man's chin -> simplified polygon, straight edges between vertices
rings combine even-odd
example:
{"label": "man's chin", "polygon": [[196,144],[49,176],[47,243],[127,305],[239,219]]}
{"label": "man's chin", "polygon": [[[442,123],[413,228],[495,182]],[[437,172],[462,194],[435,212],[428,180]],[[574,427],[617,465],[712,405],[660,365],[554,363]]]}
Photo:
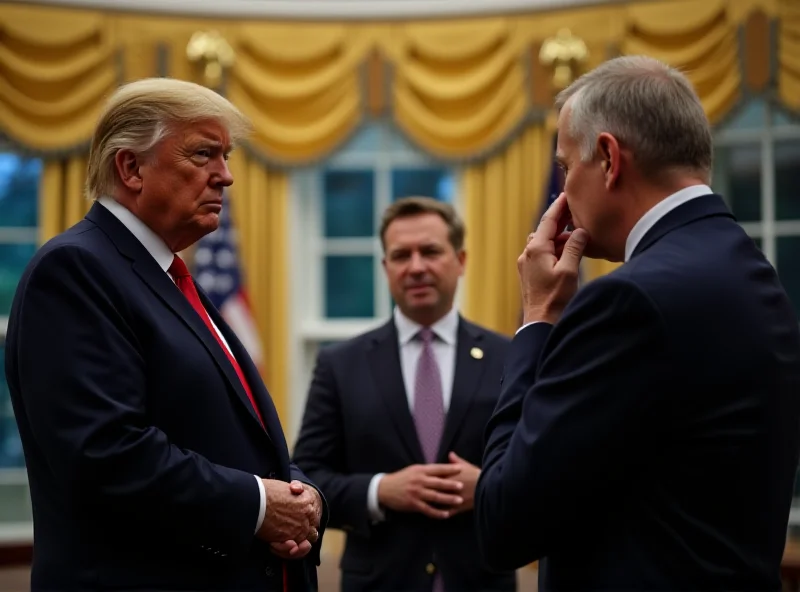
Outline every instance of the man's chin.
{"label": "man's chin", "polygon": [[604,249],[597,245],[592,243],[591,238],[585,248],[583,254],[584,258],[599,260],[603,260],[616,263],[622,262],[623,259],[608,252]]}

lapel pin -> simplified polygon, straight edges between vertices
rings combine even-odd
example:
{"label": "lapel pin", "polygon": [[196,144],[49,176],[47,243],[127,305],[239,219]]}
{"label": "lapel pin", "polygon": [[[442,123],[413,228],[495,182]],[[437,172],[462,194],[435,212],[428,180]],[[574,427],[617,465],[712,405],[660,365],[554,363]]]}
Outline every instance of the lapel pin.
{"label": "lapel pin", "polygon": [[478,360],[482,359],[484,355],[483,350],[477,347],[473,347],[470,351],[470,355],[475,359],[479,359]]}

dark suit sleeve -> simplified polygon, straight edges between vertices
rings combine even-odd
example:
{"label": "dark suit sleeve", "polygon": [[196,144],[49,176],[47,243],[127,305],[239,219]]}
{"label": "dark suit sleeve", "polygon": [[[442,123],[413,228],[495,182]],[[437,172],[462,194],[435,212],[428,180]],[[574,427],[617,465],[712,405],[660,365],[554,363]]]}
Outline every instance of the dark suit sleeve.
{"label": "dark suit sleeve", "polygon": [[259,511],[259,488],[252,474],[217,465],[191,451],[176,448],[162,431],[153,426],[147,410],[158,403],[148,400],[147,363],[139,337],[147,330],[132,327],[131,302],[98,259],[83,248],[68,245],[43,254],[24,284],[16,317],[18,323],[17,340],[18,377],[24,409],[36,445],[49,466],[58,495],[73,507],[91,509],[91,516],[101,512],[124,533],[126,528],[150,528],[154,533],[196,546],[202,544],[234,553],[251,545]]}
{"label": "dark suit sleeve", "polygon": [[363,536],[369,536],[370,526],[367,505],[367,493],[372,474],[353,474],[347,472],[344,426],[340,399],[332,367],[326,351],[320,351],[308,395],[302,426],[295,447],[293,459],[324,492],[330,504],[330,527],[357,532]]}
{"label": "dark suit sleeve", "polygon": [[670,376],[663,327],[653,303],[632,284],[609,278],[600,278],[580,291],[557,326],[536,325],[523,329],[512,342],[500,398],[487,428],[487,444],[476,494],[476,520],[480,548],[490,566],[496,569],[517,569],[547,554],[554,546],[575,536],[583,510],[601,514],[621,476],[630,477],[644,459],[659,403],[650,396],[659,390],[654,385]]}

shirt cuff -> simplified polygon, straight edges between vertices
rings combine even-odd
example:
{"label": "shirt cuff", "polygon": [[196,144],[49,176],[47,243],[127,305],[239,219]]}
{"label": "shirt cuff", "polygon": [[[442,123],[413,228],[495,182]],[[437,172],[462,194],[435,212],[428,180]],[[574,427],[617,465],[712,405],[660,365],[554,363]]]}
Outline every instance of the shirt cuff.
{"label": "shirt cuff", "polygon": [[519,334],[521,331],[530,326],[535,325],[535,324],[545,322],[543,321],[535,321],[522,325],[515,333],[515,335]]}
{"label": "shirt cuff", "polygon": [[385,473],[378,473],[371,478],[368,489],[368,498],[367,502],[369,515],[373,523],[381,522],[385,520],[385,515],[380,506],[378,496],[378,486]]}
{"label": "shirt cuff", "polygon": [[259,511],[255,533],[256,533],[260,530],[264,520],[266,511],[266,494],[264,485],[261,478],[257,476],[255,476],[259,489],[260,499]]}

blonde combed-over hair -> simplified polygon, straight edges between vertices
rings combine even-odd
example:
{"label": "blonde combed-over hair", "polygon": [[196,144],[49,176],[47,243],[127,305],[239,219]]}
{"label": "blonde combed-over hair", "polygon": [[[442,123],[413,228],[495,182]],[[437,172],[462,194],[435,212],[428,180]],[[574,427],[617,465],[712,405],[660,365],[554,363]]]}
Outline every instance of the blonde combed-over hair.
{"label": "blonde combed-over hair", "polygon": [[115,157],[119,150],[130,150],[138,154],[145,154],[168,135],[172,127],[196,121],[216,121],[226,128],[234,145],[245,139],[252,129],[250,121],[229,101],[214,91],[195,83],[167,78],[148,78],[129,83],[117,89],[107,102],[93,135],[89,154],[85,192],[87,198],[93,200],[105,195],[113,195],[116,179]]}

